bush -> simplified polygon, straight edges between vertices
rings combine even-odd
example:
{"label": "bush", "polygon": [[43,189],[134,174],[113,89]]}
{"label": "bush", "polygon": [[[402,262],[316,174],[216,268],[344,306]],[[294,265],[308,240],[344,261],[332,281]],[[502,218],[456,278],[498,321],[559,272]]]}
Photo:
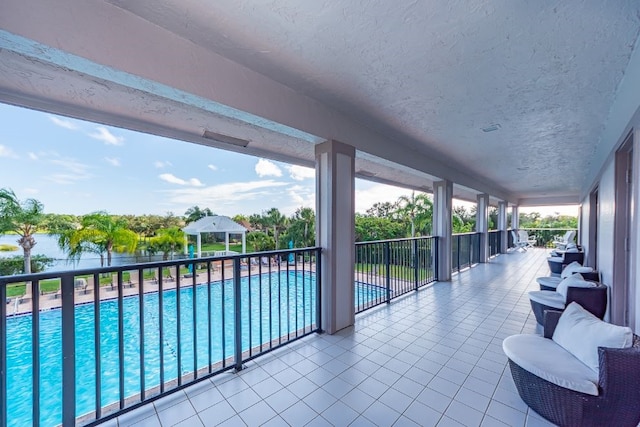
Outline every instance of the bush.
{"label": "bush", "polygon": [[[12,256],[14,257],[0,258],[0,276],[7,276],[20,274],[24,274],[24,256]],[[44,255],[36,255],[31,257],[31,269],[32,273],[41,272],[53,264],[55,260]]]}

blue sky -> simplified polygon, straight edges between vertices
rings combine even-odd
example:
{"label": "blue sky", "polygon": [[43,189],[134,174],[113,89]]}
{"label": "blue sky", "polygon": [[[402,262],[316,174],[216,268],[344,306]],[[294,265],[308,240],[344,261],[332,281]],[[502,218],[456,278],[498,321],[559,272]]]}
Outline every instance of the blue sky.
{"label": "blue sky", "polygon": [[[0,153],[1,187],[13,189],[20,199],[33,198],[40,200],[48,213],[67,213],[79,215],[101,210],[114,214],[165,214],[169,211],[181,216],[191,206],[208,207],[217,214],[227,215],[260,213],[274,206],[289,215],[301,206],[314,207],[315,177],[312,169],[193,144],[11,106],[0,104]],[[356,210],[362,213],[376,201],[394,201],[402,194],[410,194],[409,190],[356,180]]]}

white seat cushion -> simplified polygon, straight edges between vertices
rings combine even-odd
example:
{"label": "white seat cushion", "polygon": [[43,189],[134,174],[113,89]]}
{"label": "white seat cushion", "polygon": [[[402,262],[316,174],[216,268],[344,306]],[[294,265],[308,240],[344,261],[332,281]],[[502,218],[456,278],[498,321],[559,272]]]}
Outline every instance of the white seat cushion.
{"label": "white seat cushion", "polygon": [[529,296],[530,300],[534,301],[541,304],[554,308],[562,310],[565,308],[565,299],[562,295],[557,292],[553,291],[530,291]]}
{"label": "white seat cushion", "polygon": [[563,270],[561,274],[561,278],[565,278],[569,277],[575,273],[588,273],[593,271],[593,268],[585,266],[583,266],[579,263],[577,261],[573,261],[573,262],[567,265]]}
{"label": "white seat cushion", "polygon": [[561,387],[595,396],[598,396],[598,375],[574,356],[552,340],[544,338],[538,335],[528,334],[508,336],[503,342],[503,351],[509,359],[527,371],[541,378]]}
{"label": "white seat cushion", "polygon": [[617,348],[627,348],[631,346],[633,341],[633,333],[630,328],[610,324],[602,321],[586,310],[576,302],[571,302],[561,316],[553,335],[553,340],[576,357],[595,372],[599,372],[599,362],[598,347]]}
{"label": "white seat cushion", "polygon": [[536,280],[540,285],[553,288],[556,288],[558,284],[562,281],[562,277],[557,277],[547,276],[545,277],[540,277],[536,278]]}
{"label": "white seat cushion", "polygon": [[579,273],[576,273],[571,276],[564,279],[559,283],[556,289],[556,292],[562,295],[566,303],[566,299],[569,287],[586,288],[596,287],[599,285],[594,282],[584,280],[583,276]]}

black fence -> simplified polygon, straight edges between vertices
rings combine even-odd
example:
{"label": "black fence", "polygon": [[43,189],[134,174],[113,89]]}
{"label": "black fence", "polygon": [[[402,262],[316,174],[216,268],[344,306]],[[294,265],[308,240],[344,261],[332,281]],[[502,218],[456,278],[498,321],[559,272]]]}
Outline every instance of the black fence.
{"label": "black fence", "polygon": [[475,264],[479,263],[480,249],[480,233],[462,233],[452,235],[452,272],[458,272]]}
{"label": "black fence", "polygon": [[244,362],[319,330],[320,320],[320,248],[308,248],[231,256],[160,262],[105,268],[0,277],[0,328],[0,425],[94,425],[180,389],[229,369],[241,369]]}
{"label": "black fence", "polygon": [[389,303],[391,300],[437,280],[437,239],[433,237],[419,237],[421,238],[403,239],[356,243],[355,299],[356,313],[362,312],[368,309],[384,303]]}

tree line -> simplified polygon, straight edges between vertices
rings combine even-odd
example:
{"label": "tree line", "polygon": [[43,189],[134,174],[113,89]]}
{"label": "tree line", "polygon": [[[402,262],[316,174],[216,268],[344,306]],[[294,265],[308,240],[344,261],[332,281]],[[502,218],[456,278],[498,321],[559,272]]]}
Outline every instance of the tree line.
{"label": "tree line", "polygon": [[[45,268],[53,261],[43,256],[32,257],[33,248],[37,244],[34,234],[47,233],[57,236],[58,244],[71,260],[79,260],[85,253],[99,256],[102,265],[110,266],[113,253],[133,253],[141,250],[150,255],[162,254],[164,260],[183,250],[185,238],[182,227],[203,217],[215,215],[211,208],[194,206],[186,210],[183,216],[177,216],[170,212],[165,215],[113,215],[100,211],[80,216],[61,214],[45,213],[43,204],[35,199],[20,200],[11,189],[0,189],[0,234],[13,233],[18,236],[17,242],[24,252],[20,260],[4,258],[0,265],[0,275],[36,272]],[[355,231],[356,241],[370,241],[432,235],[433,202],[430,195],[412,192],[409,196],[401,196],[394,202],[377,202],[363,214],[355,213]],[[285,216],[276,207],[251,215],[236,214],[232,219],[251,230],[247,234],[248,250],[261,251],[280,249],[315,246],[315,211],[308,207],[300,207],[290,216]],[[520,228],[577,228],[577,218],[557,215],[543,218],[539,213],[520,214]],[[452,210],[452,227],[454,233],[472,232],[475,228],[475,208],[468,209],[458,206]],[[491,208],[489,214],[489,228],[494,230],[497,223],[497,209]],[[220,241],[221,237],[212,234],[203,236],[203,243]]]}

